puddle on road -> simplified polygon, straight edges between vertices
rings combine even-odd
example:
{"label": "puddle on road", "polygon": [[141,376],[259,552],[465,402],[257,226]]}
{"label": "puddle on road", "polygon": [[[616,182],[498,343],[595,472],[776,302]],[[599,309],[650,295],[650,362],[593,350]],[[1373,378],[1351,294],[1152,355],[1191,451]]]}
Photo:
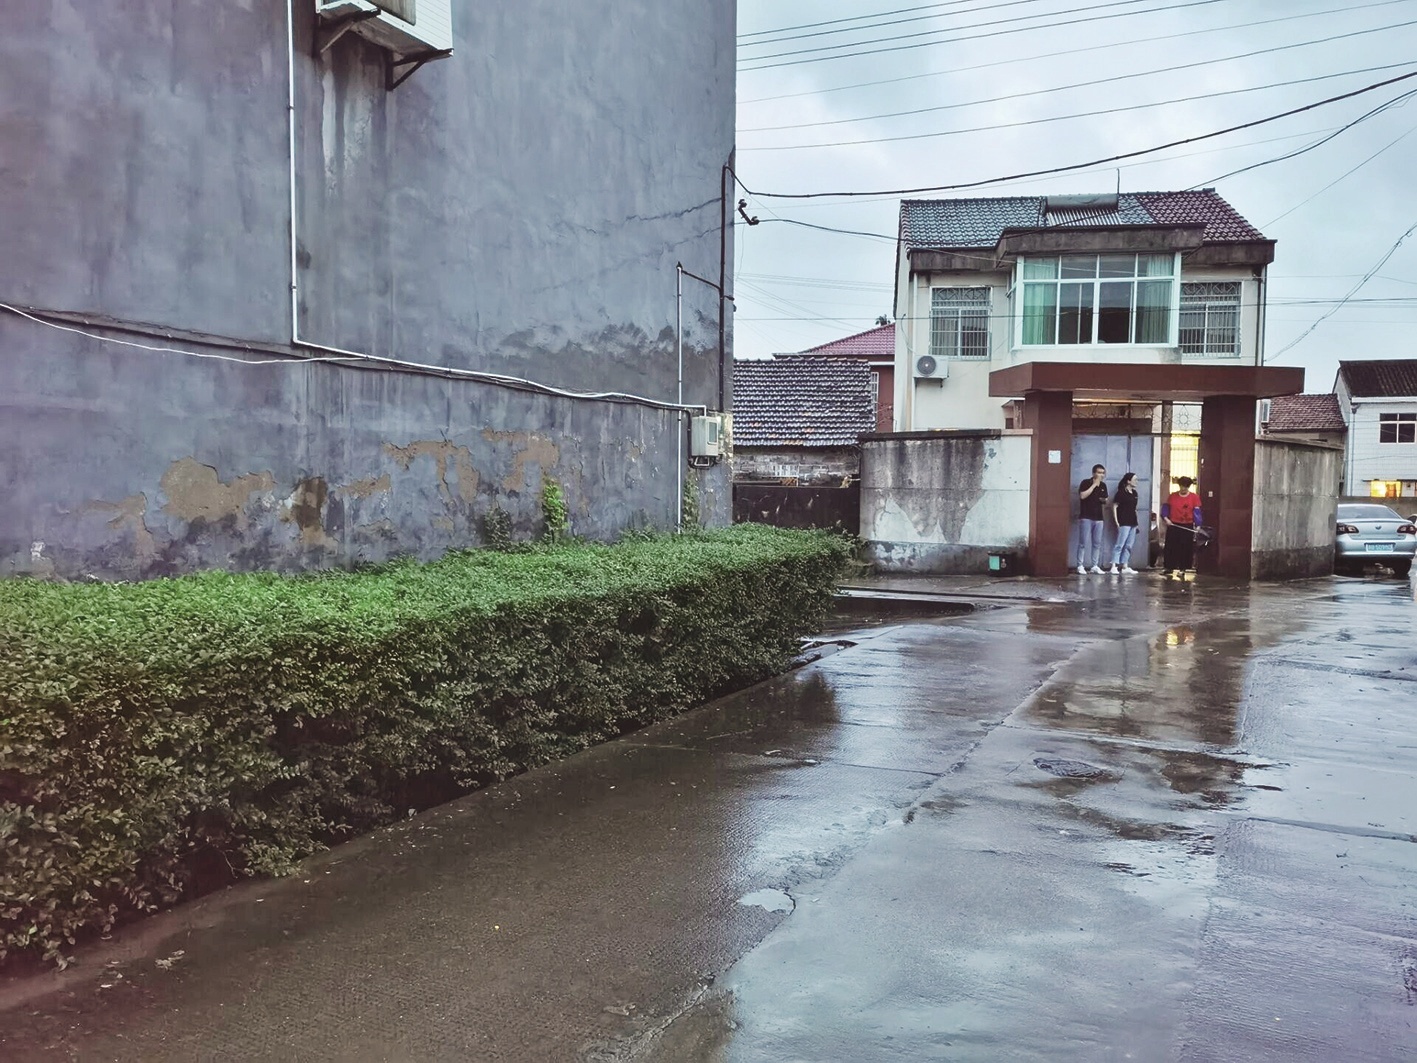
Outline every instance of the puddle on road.
{"label": "puddle on road", "polygon": [[753,907],[759,907],[769,912],[778,912],[791,913],[795,908],[795,903],[791,897],[783,891],[774,889],[761,889],[748,894],[738,899],[738,905]]}
{"label": "puddle on road", "polygon": [[1115,773],[1080,761],[1051,757],[1035,757],[1032,762],[1040,770],[1061,778],[1097,780],[1111,778],[1115,778]]}

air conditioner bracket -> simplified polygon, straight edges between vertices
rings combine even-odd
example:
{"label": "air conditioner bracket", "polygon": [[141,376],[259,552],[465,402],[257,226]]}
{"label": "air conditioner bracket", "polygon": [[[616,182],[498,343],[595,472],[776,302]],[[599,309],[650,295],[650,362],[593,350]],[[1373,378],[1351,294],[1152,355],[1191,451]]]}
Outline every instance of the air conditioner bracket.
{"label": "air conditioner bracket", "polygon": [[380,13],[378,9],[365,12],[357,12],[331,20],[318,19],[316,30],[316,57],[322,54],[359,23],[378,17]]}
{"label": "air conditioner bracket", "polygon": [[453,54],[452,49],[431,49],[423,52],[395,56],[389,55],[386,68],[386,91],[393,91],[426,63],[451,56]]}

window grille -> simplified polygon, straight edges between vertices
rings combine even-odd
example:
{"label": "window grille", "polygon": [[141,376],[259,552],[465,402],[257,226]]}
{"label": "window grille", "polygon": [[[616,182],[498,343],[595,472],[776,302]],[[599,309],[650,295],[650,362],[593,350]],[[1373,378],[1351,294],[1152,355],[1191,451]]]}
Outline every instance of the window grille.
{"label": "window grille", "polygon": [[936,357],[988,359],[990,352],[989,341],[990,291],[988,287],[932,288],[930,354]]}
{"label": "window grille", "polygon": [[1240,353],[1240,281],[1182,283],[1179,325],[1179,348],[1182,354],[1237,357]]}

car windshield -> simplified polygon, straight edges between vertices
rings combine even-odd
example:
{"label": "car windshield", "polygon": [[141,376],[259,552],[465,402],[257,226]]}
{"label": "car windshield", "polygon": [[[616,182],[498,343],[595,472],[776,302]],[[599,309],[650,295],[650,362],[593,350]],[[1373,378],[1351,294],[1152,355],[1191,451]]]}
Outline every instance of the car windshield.
{"label": "car windshield", "polygon": [[1389,507],[1379,505],[1349,504],[1338,506],[1337,515],[1339,519],[1358,520],[1386,520],[1403,521],[1402,517]]}

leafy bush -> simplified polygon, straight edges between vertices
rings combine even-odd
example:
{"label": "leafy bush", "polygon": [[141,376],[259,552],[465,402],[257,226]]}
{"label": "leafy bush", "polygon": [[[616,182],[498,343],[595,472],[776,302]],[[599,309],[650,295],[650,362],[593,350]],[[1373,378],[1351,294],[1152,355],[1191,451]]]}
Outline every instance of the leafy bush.
{"label": "leafy bush", "polygon": [[0,954],[56,957],[84,931],[104,931],[118,919],[175,901],[204,865],[239,874],[280,873],[326,843],[388,822],[399,813],[528,769],[783,669],[802,634],[820,624],[848,549],[835,537],[741,525],[730,529],[617,544],[540,547],[521,552],[465,551],[426,565],[405,560],[370,570],[296,577],[218,572],[132,584],[60,584],[24,579],[0,582]]}

